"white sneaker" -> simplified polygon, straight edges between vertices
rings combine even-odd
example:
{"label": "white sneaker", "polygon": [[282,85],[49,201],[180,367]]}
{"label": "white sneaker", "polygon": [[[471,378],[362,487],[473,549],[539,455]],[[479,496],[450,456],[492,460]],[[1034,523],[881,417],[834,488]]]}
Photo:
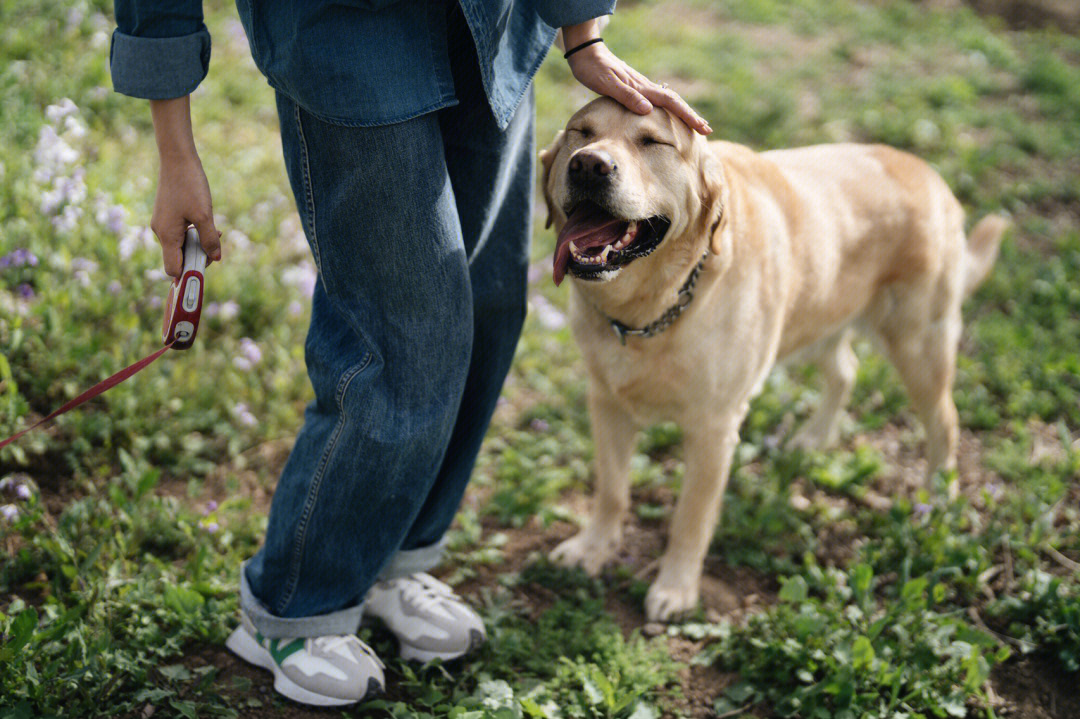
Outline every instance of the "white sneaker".
{"label": "white sneaker", "polygon": [[364,609],[365,615],[379,618],[398,639],[401,656],[408,660],[427,662],[437,659],[447,661],[460,657],[486,641],[486,633],[482,619],[458,597],[449,586],[423,572],[377,583],[369,590]]}
{"label": "white sneaker", "polygon": [[270,639],[263,636],[256,630],[246,615],[242,611],[240,624],[226,641],[226,647],[243,660],[274,672],[274,689],[285,697],[304,704],[319,706],[339,706],[351,704],[382,691],[385,684],[383,665],[374,652],[355,635],[328,636],[290,639]]}

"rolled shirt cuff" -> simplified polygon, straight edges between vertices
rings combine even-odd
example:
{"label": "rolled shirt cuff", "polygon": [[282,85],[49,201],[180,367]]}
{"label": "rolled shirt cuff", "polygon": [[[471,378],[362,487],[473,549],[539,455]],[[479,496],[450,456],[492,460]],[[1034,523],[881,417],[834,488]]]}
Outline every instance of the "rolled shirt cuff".
{"label": "rolled shirt cuff", "polygon": [[378,579],[384,581],[427,571],[437,566],[441,561],[447,542],[445,535],[439,542],[418,549],[398,551],[380,573]]}
{"label": "rolled shirt cuff", "polygon": [[257,630],[265,637],[281,639],[355,634],[359,628],[363,613],[363,603],[326,614],[295,618],[288,618],[275,615],[253,594],[246,579],[246,564],[240,568],[240,606]]}
{"label": "rolled shirt cuff", "polygon": [[142,37],[125,34],[117,30],[113,32],[110,56],[110,66],[114,90],[119,93],[139,98],[155,100],[177,98],[191,93],[206,76],[211,53],[211,37],[205,27],[194,33],[177,37]]}
{"label": "rolled shirt cuff", "polygon": [[538,5],[538,13],[543,21],[550,26],[556,29],[581,23],[599,17],[614,14],[616,4],[616,0],[577,0],[571,3],[564,0],[542,0]]}

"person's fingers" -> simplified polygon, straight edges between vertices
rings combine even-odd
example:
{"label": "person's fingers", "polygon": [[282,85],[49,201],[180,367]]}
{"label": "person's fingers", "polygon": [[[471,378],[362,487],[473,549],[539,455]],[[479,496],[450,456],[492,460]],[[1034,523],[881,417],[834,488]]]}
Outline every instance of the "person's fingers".
{"label": "person's fingers", "polygon": [[713,131],[706,121],[692,109],[680,95],[666,86],[649,83],[647,87],[641,88],[642,94],[655,105],[669,110],[694,130],[705,136]]}
{"label": "person's fingers", "polygon": [[184,226],[167,223],[154,219],[151,223],[151,228],[161,246],[164,271],[168,275],[176,278],[180,277],[182,270],[182,247],[184,235]]}
{"label": "person's fingers", "polygon": [[609,90],[606,94],[622,104],[633,112],[644,115],[652,111],[653,106],[644,95],[623,79],[613,76]]}
{"label": "person's fingers", "polygon": [[195,226],[199,234],[200,242],[210,261],[221,261],[221,248],[220,239],[222,234],[215,226],[212,212],[193,219],[192,222]]}

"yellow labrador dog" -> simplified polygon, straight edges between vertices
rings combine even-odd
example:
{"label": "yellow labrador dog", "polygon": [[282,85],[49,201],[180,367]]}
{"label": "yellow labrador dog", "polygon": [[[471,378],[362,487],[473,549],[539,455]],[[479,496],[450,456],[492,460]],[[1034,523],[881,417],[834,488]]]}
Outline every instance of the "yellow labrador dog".
{"label": "yellow labrador dog", "polygon": [[777,360],[815,361],[825,381],[822,403],[793,439],[795,445],[821,448],[836,439],[838,415],[852,391],[857,361],[851,347],[853,325],[870,330],[894,363],[925,426],[929,470],[955,467],[959,423],[951,392],[961,324],[961,301],[991,271],[1007,221],[995,215],[983,219],[965,241],[963,210],[941,177],[919,158],[882,145],[835,144],[760,153],[730,142],[708,142],[661,109],[641,117],[602,97],[579,110],[541,155],[545,196],[558,236],[553,279],[572,278],[571,323],[589,374],[589,407],[596,449],[596,486],[592,515],[585,529],[553,550],[553,560],[597,573],[616,551],[629,501],[629,465],[639,427],[663,418],[683,427],[687,475],[671,521],[668,544],[645,602],[649,620],[666,620],[697,605],[701,567],[716,524],[741,421]]}

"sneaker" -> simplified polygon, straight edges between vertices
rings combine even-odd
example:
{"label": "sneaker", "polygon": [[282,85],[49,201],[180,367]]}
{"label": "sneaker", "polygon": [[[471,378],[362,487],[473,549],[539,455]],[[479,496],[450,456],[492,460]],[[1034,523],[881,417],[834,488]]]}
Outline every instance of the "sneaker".
{"label": "sneaker", "polygon": [[352,704],[383,690],[384,682],[383,665],[374,652],[355,635],[329,636],[289,639],[269,639],[259,633],[245,614],[241,612],[241,623],[226,641],[226,647],[245,661],[272,671],[274,675],[274,689],[285,697],[304,704],[319,706],[339,706]]}
{"label": "sneaker", "polygon": [[486,634],[482,619],[458,597],[449,586],[423,572],[377,583],[369,590],[364,609],[365,617],[375,617],[381,620],[399,641],[401,657],[408,660],[427,662],[437,659],[448,661],[464,655],[484,642]]}

